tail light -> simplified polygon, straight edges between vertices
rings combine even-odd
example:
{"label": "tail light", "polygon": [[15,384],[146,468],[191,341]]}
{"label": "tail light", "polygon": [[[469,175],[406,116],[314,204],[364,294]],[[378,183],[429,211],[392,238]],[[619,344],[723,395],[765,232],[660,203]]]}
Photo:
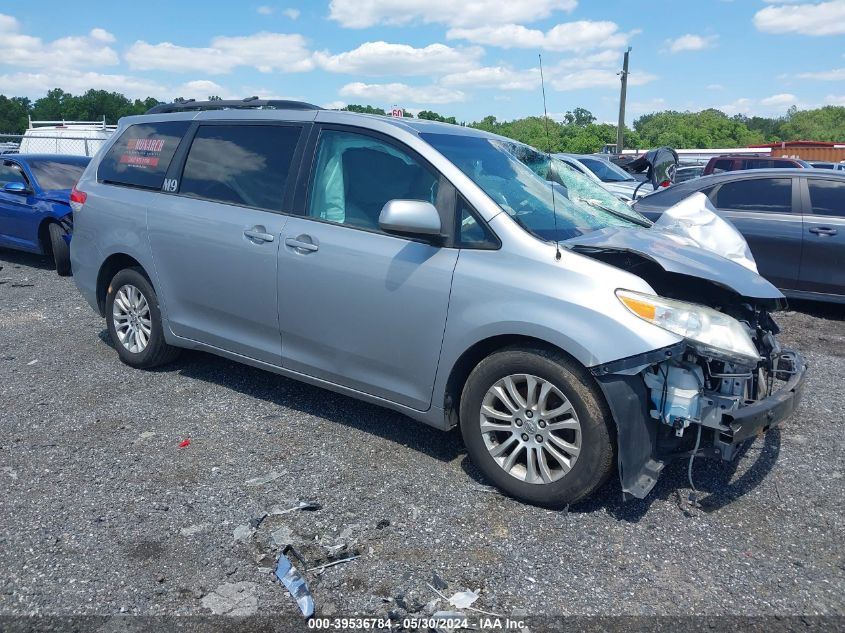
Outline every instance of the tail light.
{"label": "tail light", "polygon": [[70,199],[70,205],[74,213],[78,213],[82,208],[87,199],[87,195],[85,192],[78,190],[75,185],[71,190]]}

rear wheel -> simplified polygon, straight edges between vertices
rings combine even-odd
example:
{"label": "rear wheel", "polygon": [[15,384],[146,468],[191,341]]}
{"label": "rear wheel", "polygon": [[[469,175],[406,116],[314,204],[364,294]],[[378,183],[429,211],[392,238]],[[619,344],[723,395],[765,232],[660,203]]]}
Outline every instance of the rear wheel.
{"label": "rear wheel", "polygon": [[484,359],[469,376],[461,398],[461,431],[471,459],[492,482],[509,495],[533,504],[557,509],[591,495],[612,473],[614,461],[614,429],[612,419],[602,395],[587,372],[563,354],[543,349],[507,348]]}
{"label": "rear wheel", "polygon": [[56,223],[52,223],[48,225],[48,231],[52,256],[57,273],[61,276],[69,276],[71,273],[71,268],[69,246],[65,238],[68,233],[62,226]]}
{"label": "rear wheel", "polygon": [[179,349],[169,345],[165,342],[158,299],[154,289],[144,274],[137,268],[128,268],[120,271],[114,276],[107,291],[105,308],[108,330],[114,346],[123,362],[135,368],[151,368],[172,362],[179,354]]}

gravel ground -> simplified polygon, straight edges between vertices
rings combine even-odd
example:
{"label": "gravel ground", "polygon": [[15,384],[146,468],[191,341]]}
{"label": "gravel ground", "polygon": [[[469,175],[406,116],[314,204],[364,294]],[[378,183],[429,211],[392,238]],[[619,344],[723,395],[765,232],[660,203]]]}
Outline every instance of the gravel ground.
{"label": "gravel ground", "polygon": [[[841,308],[800,305],[779,317],[784,342],[798,347],[812,363],[805,398],[794,418],[753,444],[735,465],[698,460],[693,468],[702,508],[689,508],[686,463],[670,465],[647,500],[623,503],[617,481],[612,481],[594,499],[561,513],[526,506],[491,491],[467,458],[458,433],[444,434],[391,412],[210,355],[192,352],[164,370],[143,373],[122,365],[108,341],[105,324],[82,299],[70,278],[58,278],[41,258],[0,250],[0,455],[0,616],[27,614],[297,614],[293,599],[269,573],[278,543],[291,541],[313,566],[334,552],[360,552],[358,559],[307,575],[319,615],[424,615],[450,606],[429,587],[435,572],[446,596],[466,589],[480,592],[474,607],[501,614],[608,615],[845,615],[843,423],[845,419],[845,329]],[[315,501],[320,508],[264,515],[302,502]]]}

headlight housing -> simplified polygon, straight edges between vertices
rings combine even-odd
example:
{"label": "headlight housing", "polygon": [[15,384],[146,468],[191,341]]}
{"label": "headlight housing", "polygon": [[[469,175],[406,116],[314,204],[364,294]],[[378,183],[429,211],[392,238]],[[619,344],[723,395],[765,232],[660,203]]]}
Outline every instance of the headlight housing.
{"label": "headlight housing", "polygon": [[616,295],[623,305],[636,316],[652,324],[685,338],[702,354],[754,365],[760,360],[760,355],[745,328],[739,321],[723,313],[707,307],[648,294],[625,290],[617,290]]}

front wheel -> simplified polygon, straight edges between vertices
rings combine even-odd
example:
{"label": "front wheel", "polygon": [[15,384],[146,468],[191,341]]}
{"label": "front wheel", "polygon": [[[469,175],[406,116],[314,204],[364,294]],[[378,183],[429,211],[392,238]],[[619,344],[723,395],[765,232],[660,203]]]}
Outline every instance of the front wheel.
{"label": "front wheel", "polygon": [[113,278],[107,291],[105,308],[108,330],[114,346],[123,362],[135,368],[151,368],[172,362],[178,355],[180,350],[165,343],[158,299],[154,289],[144,274],[137,268],[128,268],[118,272]]}
{"label": "front wheel", "polygon": [[60,225],[56,223],[52,223],[48,225],[48,232],[50,240],[50,244],[54,265],[58,275],[63,276],[69,276],[71,273],[71,267],[69,246],[65,238],[67,231]]}
{"label": "front wheel", "polygon": [[466,382],[461,399],[460,416],[461,432],[471,458],[485,476],[510,496],[540,506],[559,508],[587,497],[604,483],[613,470],[615,436],[612,418],[601,393],[587,372],[563,354],[543,349],[509,348],[494,353],[479,363]]}

